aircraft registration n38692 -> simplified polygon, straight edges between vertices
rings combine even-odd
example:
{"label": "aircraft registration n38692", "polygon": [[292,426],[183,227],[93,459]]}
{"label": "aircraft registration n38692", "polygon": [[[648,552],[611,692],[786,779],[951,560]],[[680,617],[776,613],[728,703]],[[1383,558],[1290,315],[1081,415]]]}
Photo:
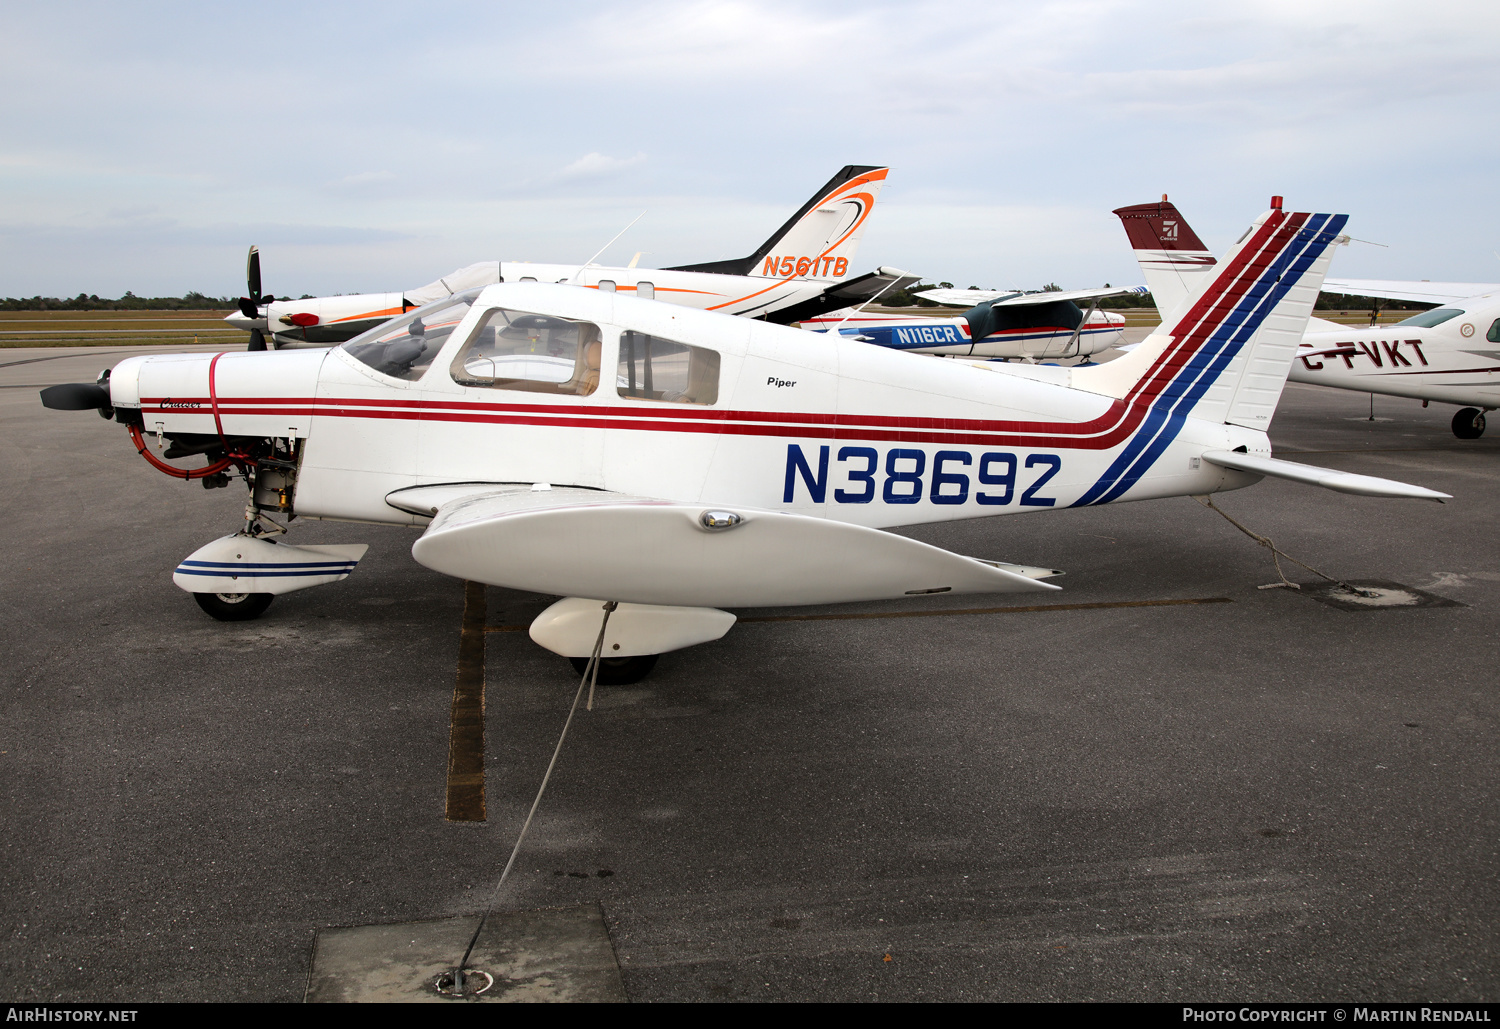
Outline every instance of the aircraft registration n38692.
{"label": "aircraft registration n38692", "polygon": [[[123,360],[104,384],[54,387],[42,397],[50,407],[97,408],[125,423],[143,454],[178,475],[221,483],[233,468],[251,489],[245,528],[204,547],[180,564],[174,580],[221,619],[258,615],[274,594],[344,577],[362,550],[276,543],[275,516],[398,523],[423,528],[412,552],[420,564],[463,579],[563,596],[531,625],[533,640],[578,662],[600,639],[621,680],[643,674],[658,653],[721,637],[735,621],[723,608],[838,603],[925,594],[1051,590],[1052,571],[964,556],[880,530],[889,526],[1224,491],[1273,475],[1358,494],[1444,499],[1433,490],[1275,460],[1265,432],[1345,217],[1268,210],[1155,334],[1130,355],[1101,366],[1073,368],[936,360],[745,319],[553,284],[499,284],[424,307],[333,350],[156,356]],[[185,473],[151,453],[152,440],[173,442],[166,455],[205,454],[209,464]],[[601,638],[601,605],[618,604]]]}

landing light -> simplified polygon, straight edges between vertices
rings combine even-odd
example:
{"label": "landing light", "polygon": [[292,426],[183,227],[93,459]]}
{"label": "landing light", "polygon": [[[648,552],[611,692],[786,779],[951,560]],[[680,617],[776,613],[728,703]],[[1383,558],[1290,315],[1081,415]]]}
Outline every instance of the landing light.
{"label": "landing light", "polygon": [[732,528],[742,523],[742,518],[738,514],[730,512],[710,510],[702,513],[699,519],[701,525],[707,530],[723,530]]}

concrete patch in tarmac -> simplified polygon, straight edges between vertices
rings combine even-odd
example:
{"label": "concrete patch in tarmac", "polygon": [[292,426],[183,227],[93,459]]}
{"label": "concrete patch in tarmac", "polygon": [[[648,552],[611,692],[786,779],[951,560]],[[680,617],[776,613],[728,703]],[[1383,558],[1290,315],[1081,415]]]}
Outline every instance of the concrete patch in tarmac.
{"label": "concrete patch in tarmac", "polygon": [[[496,914],[487,921],[467,966],[472,990],[485,982],[473,972],[482,970],[494,978],[493,985],[480,994],[462,998],[468,1002],[622,1002],[626,1000],[618,964],[598,903]],[[368,1002],[442,1003],[459,999],[440,995],[433,985],[439,976],[453,969],[476,926],[478,915],[433,920],[324,929],[317,936],[305,1000],[315,1003]]]}
{"label": "concrete patch in tarmac", "polygon": [[1467,606],[1459,602],[1412,587],[1385,580],[1350,580],[1349,584],[1364,592],[1352,594],[1337,583],[1302,583],[1300,592],[1306,596],[1340,610],[1353,611],[1455,607]]}

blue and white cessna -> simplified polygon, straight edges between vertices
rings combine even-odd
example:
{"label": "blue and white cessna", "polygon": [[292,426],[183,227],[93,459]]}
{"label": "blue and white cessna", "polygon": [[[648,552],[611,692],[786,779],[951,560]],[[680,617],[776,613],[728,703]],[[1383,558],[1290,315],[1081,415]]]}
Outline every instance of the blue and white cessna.
{"label": "blue and white cessna", "polygon": [[[1034,361],[1043,358],[1087,357],[1123,343],[1124,316],[1097,309],[1097,301],[1103,297],[1148,292],[1145,286],[1032,292],[940,288],[921,292],[916,295],[943,305],[969,308],[960,315],[920,315],[887,313],[849,308],[801,321],[802,329],[830,332],[893,349],[945,356]],[[1086,309],[1078,307],[1082,301],[1089,301]]]}
{"label": "blue and white cessna", "polygon": [[[185,558],[173,580],[221,619],[256,617],[276,594],[344,577],[363,550],[282,543],[277,519],[383,522],[413,527],[415,560],[449,576],[563,597],[531,624],[534,641],[581,664],[603,632],[604,673],[624,682],[646,673],[657,654],[721,637],[736,620],[725,608],[842,603],[933,594],[1054,590],[1052,570],[957,554],[882,530],[917,523],[1016,514],[1236,489],[1270,475],[1363,495],[1444,499],[1432,490],[1275,459],[1266,432],[1345,216],[1267,211],[1151,337],[1130,354],[1104,365],[1071,368],[926,358],[752,320],[557,284],[507,283],[444,298],[331,350],[129,357],[103,383],[54,387],[42,393],[48,407],[97,408],[123,424],[147,459],[181,478],[241,478],[251,491],[246,526]],[[159,440],[208,463],[184,470],[152,451]]]}

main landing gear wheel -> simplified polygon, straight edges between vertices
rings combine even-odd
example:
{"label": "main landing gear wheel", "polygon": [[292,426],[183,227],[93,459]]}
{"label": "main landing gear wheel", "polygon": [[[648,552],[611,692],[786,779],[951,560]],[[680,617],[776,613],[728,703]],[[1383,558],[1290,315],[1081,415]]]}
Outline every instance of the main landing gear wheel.
{"label": "main landing gear wheel", "polygon": [[252,620],[264,613],[273,600],[273,595],[268,593],[193,593],[194,599],[203,611],[220,621],[231,621]]}
{"label": "main landing gear wheel", "polygon": [[[611,686],[633,684],[647,676],[657,663],[658,654],[627,657],[601,657],[597,680],[598,684]],[[575,670],[581,675],[588,669],[589,658],[574,657],[569,659]]]}
{"label": "main landing gear wheel", "polygon": [[1476,408],[1469,407],[1461,409],[1455,414],[1452,423],[1452,430],[1455,436],[1460,439],[1479,439],[1483,434],[1486,427],[1486,421],[1484,412]]}

